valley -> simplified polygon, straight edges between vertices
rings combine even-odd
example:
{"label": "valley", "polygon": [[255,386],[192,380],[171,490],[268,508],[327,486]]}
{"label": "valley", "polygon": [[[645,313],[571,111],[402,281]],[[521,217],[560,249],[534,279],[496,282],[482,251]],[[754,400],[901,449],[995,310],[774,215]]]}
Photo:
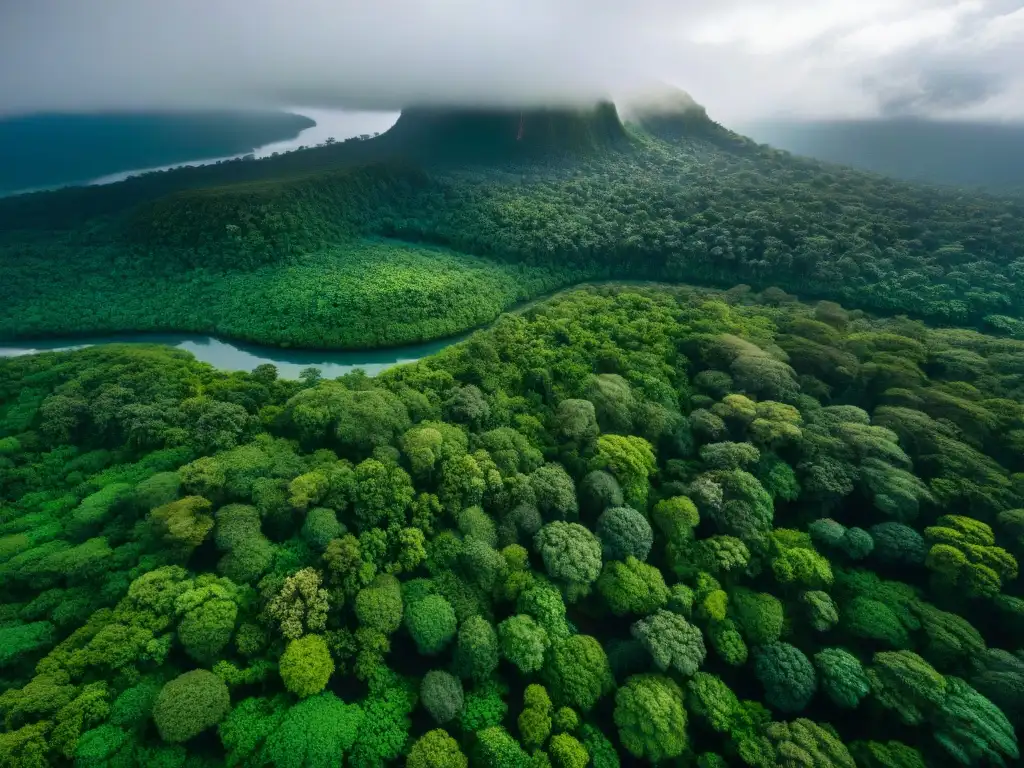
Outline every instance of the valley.
{"label": "valley", "polygon": [[743,132],[761,142],[790,152],[895,178],[924,183],[955,185],[993,194],[1021,194],[1024,190],[1024,126],[1019,122],[936,121],[923,119],[898,118],[893,119],[815,121],[767,121],[743,126]]}

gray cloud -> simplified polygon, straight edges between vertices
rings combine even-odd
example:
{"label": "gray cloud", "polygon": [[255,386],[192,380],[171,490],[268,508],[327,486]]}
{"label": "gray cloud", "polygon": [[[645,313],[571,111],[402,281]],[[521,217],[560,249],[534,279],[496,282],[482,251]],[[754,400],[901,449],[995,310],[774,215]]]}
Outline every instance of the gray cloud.
{"label": "gray cloud", "polygon": [[885,81],[879,82],[871,80],[865,85],[877,94],[881,114],[886,117],[909,116],[926,116],[939,112],[954,112],[983,103],[1004,90],[1004,77],[998,73],[942,69],[922,72],[916,75],[911,82],[894,87]]}
{"label": "gray cloud", "polygon": [[639,50],[637,35],[643,25],[629,24],[612,3],[552,2],[541,0],[478,3],[473,0],[375,0],[371,4],[360,0],[166,0],[98,0],[94,4],[68,0],[13,0],[0,9],[0,108],[13,112],[57,106],[70,108],[282,103],[391,109],[413,101],[498,101],[592,99],[627,80],[637,71],[631,59]]}
{"label": "gray cloud", "polygon": [[[1021,46],[1024,42],[1024,14],[1021,3],[997,0],[989,3],[959,3],[964,13],[942,35],[911,44],[887,57],[864,81],[864,87],[875,99],[883,116],[946,116],[969,115],[998,103],[1001,97],[1012,96],[1013,89],[1021,85],[1019,61]],[[1020,108],[1007,116],[1022,116]],[[994,111],[988,110],[992,116],[999,116],[999,107]]]}
{"label": "gray cloud", "polygon": [[653,77],[686,87],[716,117],[726,121],[777,115],[844,116],[902,113],[1024,118],[1024,77],[1016,60],[1024,46],[1024,0],[757,0],[399,0],[0,0],[0,112],[229,106],[341,107],[389,110],[424,102],[508,104],[583,101],[620,92]]}

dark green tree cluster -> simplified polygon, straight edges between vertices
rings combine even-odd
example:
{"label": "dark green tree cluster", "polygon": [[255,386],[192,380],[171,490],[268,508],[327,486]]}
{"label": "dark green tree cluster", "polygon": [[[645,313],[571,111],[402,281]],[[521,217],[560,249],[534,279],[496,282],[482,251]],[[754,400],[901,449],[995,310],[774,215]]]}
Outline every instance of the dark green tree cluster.
{"label": "dark green tree cluster", "polygon": [[778,303],[774,295],[623,286],[576,290],[500,322],[433,357],[371,377],[282,381],[270,366],[228,375],[165,348],[113,346],[0,361],[0,766],[359,766],[611,768],[620,765],[874,766],[1007,765],[1020,758],[1015,726],[1024,711],[1024,598],[1017,572],[1024,546],[1024,343],[899,318],[873,319],[832,304]]}

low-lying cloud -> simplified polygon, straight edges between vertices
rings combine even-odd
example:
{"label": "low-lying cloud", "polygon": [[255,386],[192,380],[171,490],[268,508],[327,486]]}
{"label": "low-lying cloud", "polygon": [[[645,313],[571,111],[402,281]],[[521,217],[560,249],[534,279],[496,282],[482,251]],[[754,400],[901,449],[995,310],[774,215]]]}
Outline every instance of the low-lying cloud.
{"label": "low-lying cloud", "polygon": [[825,116],[917,115],[1024,118],[1024,77],[1017,62],[1024,47],[1024,0],[790,0],[490,0],[94,0],[16,0],[0,3],[0,115],[41,111],[275,106],[393,110],[412,103],[509,104],[584,101],[619,93],[654,78],[684,87],[717,118],[728,120],[788,115]]}

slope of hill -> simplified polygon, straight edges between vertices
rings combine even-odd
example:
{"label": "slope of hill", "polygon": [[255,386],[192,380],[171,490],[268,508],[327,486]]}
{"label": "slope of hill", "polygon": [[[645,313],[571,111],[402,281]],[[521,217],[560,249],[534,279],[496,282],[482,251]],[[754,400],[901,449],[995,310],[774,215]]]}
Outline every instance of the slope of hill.
{"label": "slope of hill", "polygon": [[0,120],[0,194],[34,188],[81,183],[117,172],[245,153],[267,144],[292,138],[316,123],[308,117],[282,112],[204,112],[200,113],[136,113],[130,114],[38,115]]}
{"label": "slope of hill", "polygon": [[[340,253],[359,260],[366,238],[390,238],[393,249],[438,245],[498,265],[537,269],[536,290],[590,276],[653,278],[729,286],[739,283],[809,296],[834,298],[858,307],[1021,333],[1024,313],[1024,202],[898,182],[761,148],[712,122],[701,109],[681,101],[679,108],[639,109],[625,127],[608,105],[589,110],[501,112],[413,110],[378,139],[350,142],[271,159],[157,174],[101,190],[75,190],[0,200],[0,328],[9,336],[153,327],[169,318],[195,314],[187,298],[196,286],[213,287],[212,297],[191,329],[222,333],[241,326],[231,319],[230,291],[286,292],[295,306],[319,306],[317,326],[340,328],[317,338],[275,330],[280,307],[265,303],[247,308],[251,340],[339,347],[368,344],[365,335],[345,333],[342,314],[317,299],[322,286],[304,279],[288,290],[279,279],[290,269],[317,275]],[[407,336],[411,299],[396,291],[378,309],[407,335],[373,343],[395,343],[432,336],[433,330]],[[61,312],[62,306],[118,306],[103,323]],[[479,301],[469,278],[450,282],[452,300]],[[495,301],[488,312],[472,312],[476,321],[500,313],[503,301]],[[140,290],[147,281],[156,281],[169,292]],[[344,291],[359,293],[359,285],[344,284]],[[492,295],[522,295],[510,289]]]}
{"label": "slope of hill", "polygon": [[632,95],[622,106],[622,118],[638,125],[646,134],[671,142],[698,139],[711,142],[735,150],[754,147],[749,140],[729,130],[712,119],[705,108],[684,91],[666,86],[656,86]]}
{"label": "slope of hill", "polygon": [[603,104],[587,110],[571,109],[484,110],[480,109],[443,110],[416,108],[404,111],[397,124],[378,137],[366,140],[353,139],[252,161],[242,159],[204,166],[176,168],[146,173],[117,184],[33,193],[0,200],[0,231],[15,229],[69,229],[93,218],[120,213],[139,204],[185,190],[260,182],[276,182],[386,161],[449,166],[478,161],[490,165],[548,160],[555,154],[592,151],[612,145],[621,147],[624,131],[612,104]]}

